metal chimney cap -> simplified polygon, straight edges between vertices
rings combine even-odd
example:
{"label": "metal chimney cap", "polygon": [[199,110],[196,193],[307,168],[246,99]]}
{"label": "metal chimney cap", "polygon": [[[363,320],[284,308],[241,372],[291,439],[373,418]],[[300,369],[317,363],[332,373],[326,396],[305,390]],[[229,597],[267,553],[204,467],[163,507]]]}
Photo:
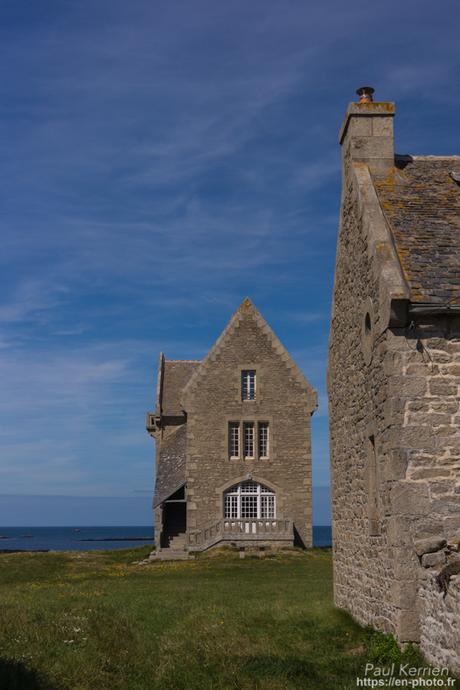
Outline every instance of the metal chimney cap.
{"label": "metal chimney cap", "polygon": [[357,95],[360,97],[359,102],[372,102],[373,100],[373,95],[375,91],[376,90],[372,87],[368,86],[364,86],[359,88],[356,90]]}

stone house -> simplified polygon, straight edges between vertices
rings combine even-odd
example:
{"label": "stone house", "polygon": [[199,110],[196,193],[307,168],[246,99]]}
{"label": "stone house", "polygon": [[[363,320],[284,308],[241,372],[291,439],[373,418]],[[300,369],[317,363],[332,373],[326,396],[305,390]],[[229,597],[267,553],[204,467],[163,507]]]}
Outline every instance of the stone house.
{"label": "stone house", "polygon": [[290,356],[250,300],[245,299],[207,356],[201,361],[171,361],[160,355],[155,411],[147,414],[147,430],[156,440],[155,525],[159,557],[180,557],[224,543],[232,543],[244,547],[254,545],[261,547],[297,544],[304,547],[312,546],[310,417],[316,408],[316,394]]}
{"label": "stone house", "polygon": [[359,89],[360,102],[349,104],[340,133],[343,164],[343,181],[329,349],[328,378],[332,481],[334,588],[336,605],[349,611],[360,622],[395,635],[399,642],[417,642],[430,662],[460,671],[460,370],[460,157],[395,155],[393,135],[394,103],[372,101],[372,88]]}

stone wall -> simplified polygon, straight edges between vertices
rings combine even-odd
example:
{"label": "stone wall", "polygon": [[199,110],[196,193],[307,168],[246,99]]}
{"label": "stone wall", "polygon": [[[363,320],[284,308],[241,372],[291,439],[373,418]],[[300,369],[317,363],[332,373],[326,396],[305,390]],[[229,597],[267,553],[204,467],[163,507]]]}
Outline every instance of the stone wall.
{"label": "stone wall", "polygon": [[460,575],[452,577],[448,586],[447,593],[441,591],[436,580],[437,573],[429,570],[420,579],[419,602],[421,635],[420,640],[421,648],[427,660],[435,666],[448,666],[455,674],[460,674]]}
{"label": "stone wall", "polygon": [[[399,592],[395,591],[393,562],[389,552],[389,507],[392,476],[388,469],[395,463],[388,448],[386,411],[388,395],[387,374],[384,366],[389,346],[387,334],[383,332],[378,307],[380,299],[378,273],[374,258],[368,250],[368,237],[360,210],[358,185],[352,169],[346,168],[342,206],[341,224],[337,253],[328,371],[333,517],[334,593],[336,605],[347,610],[362,624],[371,624],[384,631],[397,633],[397,611]],[[376,504],[373,518],[378,524],[371,525],[371,512],[369,490],[370,478],[369,474],[371,453],[375,454]],[[370,316],[370,334],[366,333],[366,313]]]}
{"label": "stone wall", "polygon": [[[444,317],[410,312],[406,325],[392,324],[385,301],[391,289],[385,283],[389,275],[378,256],[383,254],[378,227],[383,218],[361,166],[348,159],[345,151],[341,223],[338,243],[328,369],[333,515],[334,591],[336,605],[349,611],[360,622],[394,634],[400,642],[418,642],[430,661],[459,669],[460,649],[458,634],[458,583],[455,579],[444,599],[435,579],[455,556],[460,535],[460,318],[450,315]],[[372,220],[366,223],[366,208]]]}
{"label": "stone wall", "polygon": [[[460,665],[459,609],[460,591],[457,580],[441,592],[435,577],[459,564],[458,547],[460,534],[460,318],[444,317],[414,317],[404,334],[399,351],[393,353],[387,367],[391,374],[390,383],[394,391],[392,401],[393,419],[401,419],[399,456],[406,470],[404,479],[395,490],[393,509],[398,526],[399,541],[417,560],[414,575],[417,585],[416,612],[419,619],[421,648],[429,661],[438,665],[448,665],[458,672]],[[396,494],[398,490],[403,498],[404,513],[396,514]]]}
{"label": "stone wall", "polygon": [[[415,518],[411,528],[415,539],[433,535],[450,540],[460,539],[460,317],[432,318],[423,320],[419,316],[406,331],[405,348],[395,356],[394,364],[400,365],[406,388],[413,393],[404,398],[395,398],[395,404],[400,404],[403,418],[401,441],[401,447],[406,456],[407,463],[406,482],[427,487],[427,515]],[[399,386],[396,380],[394,386]]]}
{"label": "stone wall", "polygon": [[[392,129],[389,122],[360,116],[357,106],[350,106],[341,135],[344,163],[341,220],[338,242],[328,366],[333,519],[334,591],[336,605],[351,612],[358,621],[394,634],[399,642],[421,642],[422,649],[433,663],[444,663],[448,649],[450,666],[459,668],[458,626],[453,621],[458,612],[458,588],[455,581],[445,598],[436,590],[436,576],[457,556],[460,533],[460,318],[407,312],[411,297],[372,181],[380,175],[388,175]],[[382,118],[380,104],[369,104],[369,117]],[[389,135],[383,141],[376,134],[376,124]]]}
{"label": "stone wall", "polygon": [[[223,335],[204,363],[198,380],[190,382],[191,390],[186,391],[187,431],[187,528],[192,530],[208,527],[223,517],[223,493],[225,489],[249,477],[275,490],[277,498],[277,517],[292,518],[298,535],[298,544],[312,546],[310,417],[316,406],[316,395],[299,377],[295,365],[281,346],[274,341],[267,326],[258,319],[255,308],[242,304],[235,320]],[[270,426],[270,459],[240,460],[230,459],[228,447],[228,422],[237,421],[268,421]],[[256,369],[257,392],[255,401],[241,401],[241,368]]]}
{"label": "stone wall", "polygon": [[[417,544],[434,539],[453,546],[460,538],[460,319],[452,317],[414,317],[407,328],[391,328],[379,335],[378,313],[374,319],[375,337],[371,343],[372,357],[369,361],[360,305],[379,302],[379,284],[373,278],[372,261],[367,250],[365,233],[357,211],[359,205],[352,183],[344,196],[341,232],[339,242],[330,346],[329,383],[333,517],[335,601],[338,606],[349,610],[358,621],[394,633],[399,640],[418,642],[423,631],[422,649],[429,637],[430,625],[424,625],[421,611],[425,610],[425,567],[444,567],[449,553],[444,548],[424,553]],[[378,525],[371,524],[368,439],[374,436],[374,444],[378,493],[376,512]],[[445,626],[444,635],[449,637],[449,618],[443,621],[441,608],[437,627]],[[431,642],[431,659],[437,644]]]}

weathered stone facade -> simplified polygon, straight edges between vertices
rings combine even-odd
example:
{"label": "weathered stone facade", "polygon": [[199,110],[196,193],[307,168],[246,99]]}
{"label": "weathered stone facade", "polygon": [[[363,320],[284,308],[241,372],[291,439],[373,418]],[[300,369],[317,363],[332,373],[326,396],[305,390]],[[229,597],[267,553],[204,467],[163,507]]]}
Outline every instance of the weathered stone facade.
{"label": "weathered stone facade", "polygon": [[343,191],[335,277],[328,374],[330,417],[335,602],[352,613],[357,620],[394,634],[400,642],[419,642],[430,661],[460,669],[458,619],[460,598],[454,575],[445,592],[441,593],[436,578],[445,566],[460,561],[458,546],[460,530],[460,188],[450,172],[460,169],[460,158],[396,157],[393,148],[393,103],[350,103],[340,137],[343,153]]}
{"label": "weathered stone facade", "polygon": [[420,618],[420,645],[428,661],[436,665],[450,667],[456,674],[460,673],[459,657],[460,643],[460,576],[453,576],[449,583],[448,593],[441,591],[433,575],[432,569],[427,569],[425,573],[421,574],[418,599]]}
{"label": "weathered stone facade", "polygon": [[[148,415],[148,429],[155,436],[157,448],[156,511],[156,528],[162,547],[168,547],[171,537],[177,544],[177,536],[183,536],[186,550],[200,550],[226,540],[240,544],[277,545],[291,543],[306,547],[312,546],[311,501],[311,462],[310,417],[316,407],[316,394],[267,324],[249,300],[245,300],[203,362],[179,363],[160,359],[157,410]],[[186,514],[182,530],[170,536],[165,520],[165,508],[172,510],[170,499],[183,487],[183,498],[172,499],[185,504]],[[240,485],[245,493],[255,486],[273,497],[251,499],[235,496],[231,516],[224,515],[224,493]],[[254,399],[242,399],[242,372],[254,372],[255,390]],[[240,449],[234,458],[229,451],[231,425],[238,425]],[[269,450],[262,456],[257,449],[261,424],[268,435]],[[244,457],[245,433],[253,434],[254,457]],[[264,501],[271,502],[270,514],[261,506]],[[169,413],[163,404],[169,399]]]}

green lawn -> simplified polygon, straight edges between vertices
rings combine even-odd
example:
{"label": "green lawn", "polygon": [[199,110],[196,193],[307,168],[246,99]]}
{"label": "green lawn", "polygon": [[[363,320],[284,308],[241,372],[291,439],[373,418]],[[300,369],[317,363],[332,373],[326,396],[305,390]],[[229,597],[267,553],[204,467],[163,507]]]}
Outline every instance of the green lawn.
{"label": "green lawn", "polygon": [[[235,553],[211,553],[189,562],[156,563],[146,566],[133,564],[149,552],[147,547],[111,552],[0,555],[0,690],[69,688],[85,690],[150,689],[191,690],[250,689],[254,688],[340,690],[356,688],[356,677],[362,675],[366,660],[388,662],[402,658],[392,639],[360,628],[350,617],[332,607],[331,551],[326,550],[286,553],[271,557],[240,559]],[[422,663],[415,650],[407,650],[403,659]]]}

